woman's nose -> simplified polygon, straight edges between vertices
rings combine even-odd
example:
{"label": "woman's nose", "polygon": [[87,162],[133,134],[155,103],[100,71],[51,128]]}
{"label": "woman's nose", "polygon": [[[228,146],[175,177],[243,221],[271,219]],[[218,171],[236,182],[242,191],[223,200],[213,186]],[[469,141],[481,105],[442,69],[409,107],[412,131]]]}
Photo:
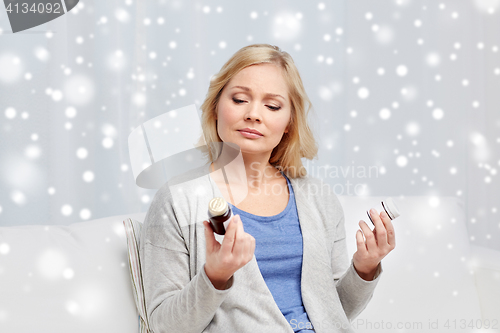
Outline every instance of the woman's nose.
{"label": "woman's nose", "polygon": [[249,120],[261,121],[261,116],[258,108],[260,107],[255,103],[250,103],[247,109],[247,112],[244,119]]}

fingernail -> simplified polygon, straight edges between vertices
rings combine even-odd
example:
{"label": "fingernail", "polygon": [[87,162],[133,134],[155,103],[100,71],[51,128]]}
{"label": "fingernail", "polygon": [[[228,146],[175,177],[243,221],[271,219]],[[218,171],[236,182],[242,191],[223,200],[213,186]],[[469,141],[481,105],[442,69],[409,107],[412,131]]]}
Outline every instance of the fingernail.
{"label": "fingernail", "polygon": [[376,214],[376,212],[374,208],[371,208],[370,211],[371,213]]}

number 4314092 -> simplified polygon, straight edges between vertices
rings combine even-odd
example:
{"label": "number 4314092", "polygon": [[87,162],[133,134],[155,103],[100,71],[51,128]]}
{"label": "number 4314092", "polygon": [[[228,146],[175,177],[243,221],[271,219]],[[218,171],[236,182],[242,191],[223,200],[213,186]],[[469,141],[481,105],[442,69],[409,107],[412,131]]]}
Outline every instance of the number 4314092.
{"label": "number 4314092", "polygon": [[[11,2],[6,8],[6,10],[9,14],[13,12],[18,13],[23,12],[21,13],[26,13],[30,12],[35,13],[61,13],[61,7],[60,3],[54,3],[56,4],[48,3],[41,3],[35,4],[34,2],[30,8],[28,3],[21,3],[23,4],[16,3],[13,7]],[[18,8],[21,7],[21,10]]]}

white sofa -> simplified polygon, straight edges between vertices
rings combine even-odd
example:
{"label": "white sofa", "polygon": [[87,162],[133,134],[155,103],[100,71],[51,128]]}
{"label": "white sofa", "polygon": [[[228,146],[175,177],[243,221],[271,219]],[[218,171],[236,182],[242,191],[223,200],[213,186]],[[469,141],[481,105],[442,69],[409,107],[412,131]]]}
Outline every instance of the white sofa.
{"label": "white sofa", "polygon": [[[104,333],[139,333],[139,322],[130,275],[126,240],[122,221],[128,218],[143,222],[145,212],[111,217],[61,226],[50,225],[40,226],[0,227],[0,332],[33,333],[77,333],[81,332]],[[402,214],[395,221],[397,248],[383,260],[384,272],[370,304],[352,324],[357,332],[498,332],[500,323],[500,252],[469,246],[463,206],[459,198],[441,198],[438,207],[431,207],[426,197],[394,198]],[[368,221],[365,210],[374,207],[380,212],[382,197],[359,198],[340,196],[345,213],[348,248],[351,255],[355,250],[355,232],[361,219]],[[492,325],[496,319],[496,329],[484,330],[487,319]]]}

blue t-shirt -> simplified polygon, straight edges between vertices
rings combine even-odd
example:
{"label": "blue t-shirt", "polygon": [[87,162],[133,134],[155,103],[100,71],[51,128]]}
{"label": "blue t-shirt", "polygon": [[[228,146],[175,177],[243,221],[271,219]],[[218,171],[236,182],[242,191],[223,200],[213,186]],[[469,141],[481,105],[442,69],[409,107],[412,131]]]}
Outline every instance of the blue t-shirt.
{"label": "blue t-shirt", "polygon": [[241,210],[229,203],[234,215],[240,215],[245,231],[253,236],[256,241],[255,256],[262,275],[277,305],[295,332],[306,333],[314,332],[312,324],[309,319],[302,302],[301,293],[301,278],[303,247],[302,237],[295,200],[293,189],[288,179],[282,172],[283,176],[286,178],[290,195],[287,206],[281,213],[273,216],[259,216]]}

